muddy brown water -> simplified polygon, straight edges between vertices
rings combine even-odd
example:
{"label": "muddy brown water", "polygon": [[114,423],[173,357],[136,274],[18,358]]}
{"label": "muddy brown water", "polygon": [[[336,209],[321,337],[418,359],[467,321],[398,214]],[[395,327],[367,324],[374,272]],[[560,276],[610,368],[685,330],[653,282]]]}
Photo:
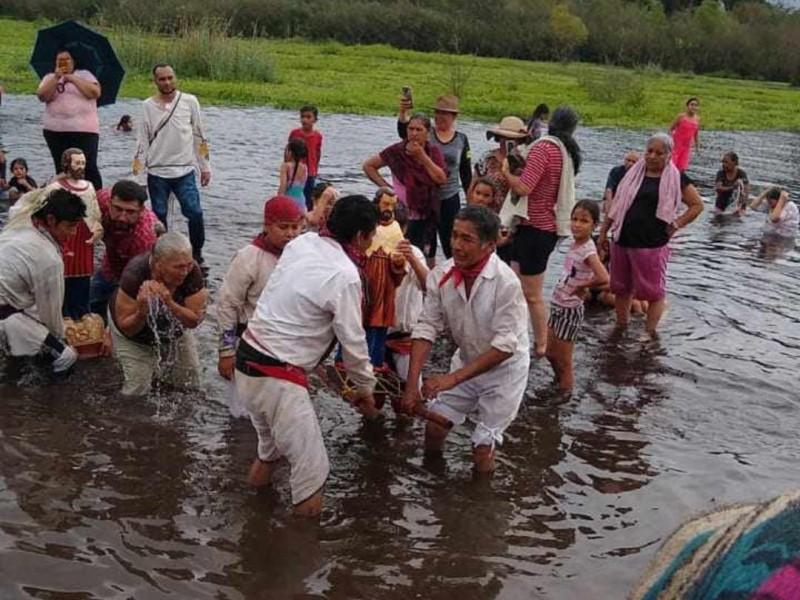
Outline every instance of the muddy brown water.
{"label": "muddy brown water", "polygon": [[[314,393],[332,465],[321,527],[289,519],[286,473],[279,474],[275,490],[256,493],[243,482],[256,440],[249,423],[230,419],[224,401],[227,386],[217,377],[213,312],[199,332],[203,353],[204,393],[163,395],[158,415],[156,401],[119,398],[120,374],[111,361],[84,362],[70,381],[56,387],[26,387],[0,380],[0,598],[66,599],[256,598],[263,599],[437,599],[622,598],[668,533],[688,516],[729,502],[763,498],[795,486],[800,474],[796,440],[800,286],[797,249],[762,245],[762,214],[719,222],[706,213],[678,239],[669,270],[669,307],[659,344],[643,344],[641,319],[624,336],[612,336],[613,316],[606,310],[590,310],[576,354],[577,388],[574,401],[555,410],[524,405],[503,446],[496,476],[490,482],[471,480],[468,429],[456,429],[441,463],[423,460],[421,425],[398,431],[390,418],[380,430],[365,428],[350,408],[325,389]],[[257,233],[263,198],[276,189],[283,139],[296,120],[294,113],[260,108],[206,108],[205,115],[213,146],[214,182],[204,195],[212,292],[234,251]],[[704,148],[690,170],[706,194],[723,151],[733,148],[755,183],[782,183],[798,194],[800,134],[775,132],[703,132]],[[324,114],[319,125],[325,135],[322,173],[348,191],[369,192],[359,167],[362,160],[395,139],[392,119]],[[41,107],[31,97],[7,96],[0,111],[0,137],[11,157],[26,156],[36,179],[51,175],[49,160],[39,129]],[[578,181],[580,196],[599,198],[607,172],[628,148],[641,148],[648,132],[584,128],[577,133],[587,161]],[[122,113],[139,114],[135,101],[102,109],[101,169],[108,184],[127,174],[135,139],[111,130]],[[531,368],[530,389],[546,388],[552,373],[540,362]],[[487,147],[482,124],[463,122],[477,154]],[[563,246],[552,259],[548,289],[561,267]]]}

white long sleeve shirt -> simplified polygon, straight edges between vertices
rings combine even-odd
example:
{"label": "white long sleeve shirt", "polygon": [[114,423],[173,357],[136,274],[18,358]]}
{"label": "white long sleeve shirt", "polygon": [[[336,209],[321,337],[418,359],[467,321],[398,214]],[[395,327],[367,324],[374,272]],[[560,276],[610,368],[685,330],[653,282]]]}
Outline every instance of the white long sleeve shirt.
{"label": "white long sleeve shirt", "polygon": [[237,251],[223,280],[217,305],[217,324],[220,335],[220,344],[219,351],[220,357],[232,356],[236,353],[234,345],[229,343],[240,323],[246,325],[253,314],[257,303],[271,274],[277,265],[278,257],[250,243]]}
{"label": "white long sleeve shirt", "polygon": [[281,361],[309,371],[316,367],[336,338],[342,344],[345,369],[357,391],[371,393],[375,385],[375,378],[369,358],[361,310],[362,286],[358,270],[337,241],[310,232],[298,237],[287,245],[260,298],[243,338]]}
{"label": "white long sleeve shirt", "polygon": [[6,305],[25,311],[39,319],[54,336],[64,337],[64,324],[62,316],[62,308],[64,293],[64,265],[58,246],[50,236],[32,227],[6,228],[0,235],[0,305]]}
{"label": "white long sleeve shirt", "polygon": [[[137,148],[135,158],[141,161],[149,174],[165,178],[175,178],[184,176],[198,166],[201,172],[210,172],[210,161],[207,149],[207,139],[204,132],[199,102],[194,95],[178,92],[171,103],[162,104],[153,96],[142,102],[142,112],[137,131]],[[175,102],[178,103],[171,117],[167,118],[172,111]]]}
{"label": "white long sleeve shirt", "polygon": [[413,331],[412,338],[434,342],[443,331],[449,330],[459,350],[462,363],[466,365],[492,348],[518,356],[529,354],[528,311],[518,276],[494,254],[493,254],[473,284],[470,297],[466,297],[465,287],[463,281],[457,288],[452,277],[440,286],[445,275],[454,264],[452,259],[436,267],[428,276],[426,293],[422,315]]}

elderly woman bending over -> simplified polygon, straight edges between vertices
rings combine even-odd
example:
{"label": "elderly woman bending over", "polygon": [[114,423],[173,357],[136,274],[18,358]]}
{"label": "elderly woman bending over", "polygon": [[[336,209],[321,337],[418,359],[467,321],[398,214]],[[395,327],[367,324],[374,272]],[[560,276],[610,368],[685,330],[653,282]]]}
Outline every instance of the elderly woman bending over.
{"label": "elderly woman bending over", "polygon": [[208,294],[200,267],[193,261],[191,244],[184,235],[177,233],[166,233],[157,240],[152,250],[138,256],[129,262],[121,275],[119,288],[109,304],[110,319],[115,357],[120,363],[124,373],[123,395],[144,395],[148,393],[155,373],[164,373],[171,385],[180,387],[197,388],[199,384],[199,359],[192,329],[196,328],[204,318]]}
{"label": "elderly woman bending over", "polygon": [[[665,297],[667,263],[670,255],[669,241],[676,232],[695,220],[703,210],[702,200],[690,179],[671,162],[672,140],[667,134],[657,133],[649,139],[644,159],[639,161],[628,170],[620,183],[610,209],[601,228],[599,242],[602,255],[609,251],[607,240],[610,231],[615,241],[611,246],[611,290],[616,296],[615,307],[618,328],[627,326],[633,298],[648,301],[646,332],[653,337],[666,304]],[[678,211],[681,202],[688,207],[679,217]]]}

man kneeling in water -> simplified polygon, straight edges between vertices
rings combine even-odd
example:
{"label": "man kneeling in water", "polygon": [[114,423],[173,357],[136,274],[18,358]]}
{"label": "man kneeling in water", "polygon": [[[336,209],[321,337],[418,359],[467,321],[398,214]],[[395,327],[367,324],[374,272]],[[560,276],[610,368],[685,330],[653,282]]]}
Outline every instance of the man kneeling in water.
{"label": "man kneeling in water", "polygon": [[[433,270],[428,277],[423,313],[414,329],[410,366],[402,407],[410,412],[424,397],[432,401],[429,410],[443,415],[456,425],[464,422],[469,415],[477,422],[472,436],[475,470],[482,474],[494,470],[494,447],[503,441],[503,432],[515,418],[527,385],[530,360],[527,306],[518,277],[494,252],[500,224],[499,217],[484,206],[467,206],[456,215],[452,236],[453,258]],[[420,391],[420,376],[433,342],[448,328],[458,349],[452,359],[450,373],[427,378]],[[448,430],[432,422],[428,422],[425,435],[426,450],[436,452],[442,450]]]}
{"label": "man kneeling in water", "polygon": [[4,352],[17,357],[41,355],[52,363],[53,374],[58,376],[66,372],[77,360],[77,352],[63,341],[64,329],[62,306],[64,295],[64,266],[60,251],[61,245],[73,235],[86,213],[85,205],[79,197],[65,189],[52,190],[36,190],[23,196],[13,208],[10,220],[0,235],[0,347]]}

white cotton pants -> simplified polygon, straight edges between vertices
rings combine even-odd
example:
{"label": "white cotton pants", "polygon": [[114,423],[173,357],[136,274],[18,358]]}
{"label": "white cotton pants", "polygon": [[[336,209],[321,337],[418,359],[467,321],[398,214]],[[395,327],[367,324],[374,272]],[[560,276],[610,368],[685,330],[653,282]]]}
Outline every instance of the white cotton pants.
{"label": "white cotton pants", "polygon": [[[473,446],[502,444],[503,433],[513,421],[516,416],[527,386],[530,363],[529,353],[519,353],[489,371],[440,394],[429,406],[431,410],[443,415],[455,425],[462,424],[468,418],[477,424],[471,438]],[[463,365],[458,350],[451,361],[451,372],[460,369]]]}
{"label": "white cotton pants", "polygon": [[40,352],[47,336],[50,332],[45,325],[23,313],[15,313],[0,322],[0,342],[2,346],[10,355],[18,357],[27,356],[35,356]]}
{"label": "white cotton pants", "polygon": [[[156,349],[152,346],[140,344],[132,341],[123,335],[114,324],[113,319],[109,317],[109,324],[112,335],[113,352],[123,371],[124,381],[121,393],[127,396],[146,396],[150,391],[158,360]],[[160,365],[163,371],[163,380],[170,386],[187,389],[198,389],[200,385],[200,364],[194,332],[190,330],[184,330],[183,335],[174,342],[175,346],[173,353],[174,362]],[[162,356],[166,357],[167,351],[162,348]]]}
{"label": "white cotton pants", "polygon": [[236,384],[238,396],[250,414],[251,421],[258,435],[258,458],[267,463],[283,457],[287,458],[291,469],[290,481],[292,504],[297,505],[306,500],[321,489],[331,471],[318,420],[307,389],[292,382],[270,377],[251,377],[237,371],[234,378]]}

